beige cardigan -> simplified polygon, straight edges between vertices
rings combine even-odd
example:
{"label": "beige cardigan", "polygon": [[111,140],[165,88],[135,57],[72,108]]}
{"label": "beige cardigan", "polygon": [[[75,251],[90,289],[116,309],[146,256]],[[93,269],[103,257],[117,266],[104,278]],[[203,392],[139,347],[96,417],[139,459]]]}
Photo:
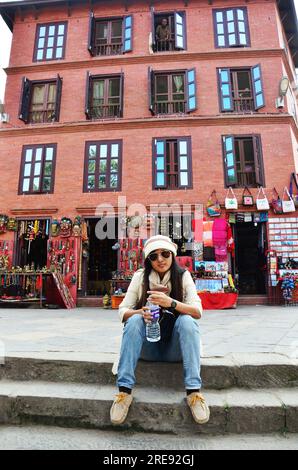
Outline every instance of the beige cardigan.
{"label": "beige cardigan", "polygon": [[[126,311],[134,308],[141,297],[142,291],[143,281],[143,277],[144,269],[140,269],[134,273],[134,274],[124,299],[119,306],[119,315],[122,322],[123,322],[123,317]],[[200,298],[197,293],[195,285],[190,272],[186,270],[183,274],[182,278],[183,292],[183,303],[198,307],[197,308],[202,316],[202,306]]]}

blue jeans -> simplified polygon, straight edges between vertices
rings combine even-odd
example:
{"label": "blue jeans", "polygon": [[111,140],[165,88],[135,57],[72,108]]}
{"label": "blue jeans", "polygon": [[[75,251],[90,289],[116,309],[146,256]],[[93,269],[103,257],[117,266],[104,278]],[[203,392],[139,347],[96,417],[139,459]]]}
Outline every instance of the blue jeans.
{"label": "blue jeans", "polygon": [[139,358],[147,361],[168,362],[183,362],[184,374],[184,383],[186,389],[200,389],[202,382],[200,376],[200,334],[198,321],[189,315],[180,315],[177,319],[175,323],[171,340],[166,343],[161,342],[151,343],[146,340],[145,327],[145,323],[141,315],[135,314],[125,322],[122,340],[117,382],[118,387],[134,388],[135,380],[135,369]]}

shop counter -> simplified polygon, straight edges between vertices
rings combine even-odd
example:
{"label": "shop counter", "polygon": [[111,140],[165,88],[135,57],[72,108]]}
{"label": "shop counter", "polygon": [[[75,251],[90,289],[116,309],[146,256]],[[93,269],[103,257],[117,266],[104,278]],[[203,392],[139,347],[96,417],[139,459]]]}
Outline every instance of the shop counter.
{"label": "shop counter", "polygon": [[237,304],[238,294],[236,293],[219,293],[203,292],[199,292],[198,294],[202,302],[202,306],[204,310],[212,310],[221,309],[236,308]]}

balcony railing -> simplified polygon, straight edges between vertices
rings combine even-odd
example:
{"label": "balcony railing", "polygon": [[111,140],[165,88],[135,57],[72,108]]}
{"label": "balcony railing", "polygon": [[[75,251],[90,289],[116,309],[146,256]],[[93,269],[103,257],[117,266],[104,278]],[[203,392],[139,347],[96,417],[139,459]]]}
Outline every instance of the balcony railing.
{"label": "balcony railing", "polygon": [[254,111],[254,100],[251,98],[236,98],[232,101],[234,101],[234,110],[237,112],[247,112]]}
{"label": "balcony railing", "polygon": [[156,42],[154,48],[153,47],[154,52],[172,51],[175,50],[175,40],[173,39],[166,40],[156,39]]}
{"label": "balcony railing", "polygon": [[42,123],[51,122],[55,121],[55,110],[43,110],[41,111],[33,111],[29,112],[29,122],[32,123]]}
{"label": "balcony railing", "polygon": [[122,54],[122,42],[118,42],[120,43],[106,44],[96,44],[95,47],[95,53],[98,57],[99,56],[105,55],[105,56],[109,55],[113,55]]}
{"label": "balcony railing", "polygon": [[185,99],[184,101],[177,101],[159,102],[155,102],[154,107],[155,114],[170,114],[181,113],[185,113],[186,103]]}
{"label": "balcony railing", "polygon": [[121,117],[121,115],[120,104],[111,104],[107,105],[93,106],[91,109],[91,117],[95,119],[107,118],[112,117]]}

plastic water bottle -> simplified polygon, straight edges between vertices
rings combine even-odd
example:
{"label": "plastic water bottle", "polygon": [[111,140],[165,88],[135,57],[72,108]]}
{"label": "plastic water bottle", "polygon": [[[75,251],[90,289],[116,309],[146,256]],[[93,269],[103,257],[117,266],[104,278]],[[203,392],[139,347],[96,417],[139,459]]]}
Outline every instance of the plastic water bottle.
{"label": "plastic water bottle", "polygon": [[152,314],[152,319],[150,322],[146,323],[146,337],[147,341],[152,342],[157,342],[161,339],[160,332],[160,323],[159,325],[160,307],[157,305],[155,305],[148,301],[146,305],[146,306],[150,308],[151,316]]}

